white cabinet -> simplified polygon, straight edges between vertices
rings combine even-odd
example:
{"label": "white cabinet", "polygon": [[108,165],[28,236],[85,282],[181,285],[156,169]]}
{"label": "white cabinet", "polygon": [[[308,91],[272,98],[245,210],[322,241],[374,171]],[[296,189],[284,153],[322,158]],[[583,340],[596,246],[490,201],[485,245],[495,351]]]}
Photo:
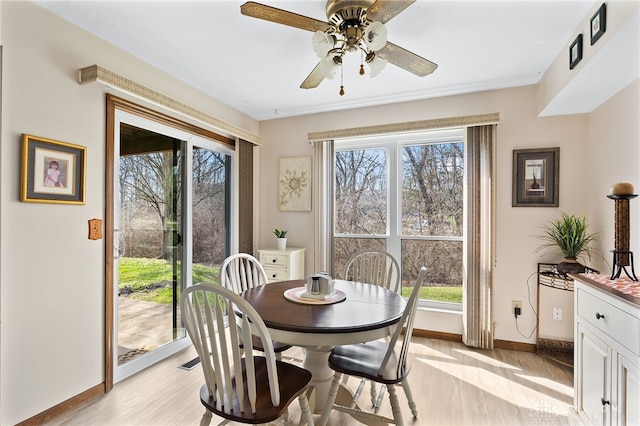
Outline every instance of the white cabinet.
{"label": "white cabinet", "polygon": [[[621,399],[619,402],[620,410],[622,415],[619,416],[621,424],[634,425],[640,425],[640,369],[637,364],[635,366],[628,358],[620,357],[618,367],[618,381],[619,385],[622,390],[621,395]],[[636,364],[638,360],[636,357]]]}
{"label": "white cabinet", "polygon": [[265,249],[259,250],[259,260],[266,272],[269,282],[301,279],[305,278],[304,268],[305,256],[305,248],[298,248],[292,247],[283,250],[275,249]]}
{"label": "white cabinet", "polygon": [[575,275],[575,318],[574,401],[575,409],[588,424],[609,425],[640,425],[640,306],[606,291],[607,285]]}

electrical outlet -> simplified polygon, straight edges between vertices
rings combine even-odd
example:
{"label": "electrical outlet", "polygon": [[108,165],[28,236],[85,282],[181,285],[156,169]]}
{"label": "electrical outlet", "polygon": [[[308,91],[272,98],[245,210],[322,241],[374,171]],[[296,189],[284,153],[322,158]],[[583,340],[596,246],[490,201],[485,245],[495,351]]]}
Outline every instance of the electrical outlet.
{"label": "electrical outlet", "polygon": [[560,307],[553,307],[552,312],[552,314],[553,320],[560,321],[562,320],[562,308]]}
{"label": "electrical outlet", "polygon": [[512,300],[512,313],[516,316],[520,315],[522,310],[522,302],[520,301]]}

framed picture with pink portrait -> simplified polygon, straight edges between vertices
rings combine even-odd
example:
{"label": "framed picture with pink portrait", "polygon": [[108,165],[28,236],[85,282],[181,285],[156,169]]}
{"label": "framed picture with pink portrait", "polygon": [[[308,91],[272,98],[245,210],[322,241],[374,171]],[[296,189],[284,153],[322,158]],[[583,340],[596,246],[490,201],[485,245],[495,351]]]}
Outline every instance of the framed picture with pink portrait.
{"label": "framed picture with pink portrait", "polygon": [[86,147],[30,135],[22,134],[21,178],[20,201],[27,202],[73,204],[85,204],[85,183]]}

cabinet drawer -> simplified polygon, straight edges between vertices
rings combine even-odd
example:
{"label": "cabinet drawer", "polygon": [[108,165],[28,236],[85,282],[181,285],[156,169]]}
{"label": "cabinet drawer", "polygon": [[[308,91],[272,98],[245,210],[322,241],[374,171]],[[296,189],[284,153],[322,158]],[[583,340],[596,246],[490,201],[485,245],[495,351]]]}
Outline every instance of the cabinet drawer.
{"label": "cabinet drawer", "polygon": [[289,274],[288,270],[284,269],[277,269],[265,268],[265,271],[269,282],[282,281],[288,280],[289,278]]}
{"label": "cabinet drawer", "polygon": [[261,254],[260,263],[266,268],[287,268],[287,262],[288,256],[286,254],[263,253],[265,254]]}
{"label": "cabinet drawer", "polygon": [[577,314],[597,328],[625,346],[635,354],[640,354],[640,320],[605,301],[591,294],[579,289],[577,293]]}

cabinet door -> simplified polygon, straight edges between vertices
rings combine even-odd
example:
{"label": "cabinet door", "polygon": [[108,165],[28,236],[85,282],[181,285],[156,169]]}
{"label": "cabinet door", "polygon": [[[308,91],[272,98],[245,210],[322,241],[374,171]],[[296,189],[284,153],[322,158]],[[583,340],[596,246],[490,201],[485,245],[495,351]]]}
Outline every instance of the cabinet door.
{"label": "cabinet door", "polygon": [[640,425],[640,368],[634,365],[626,358],[619,356],[618,373],[618,419],[617,423],[621,425]]}
{"label": "cabinet door", "polygon": [[579,352],[578,369],[574,374],[578,374],[579,389],[578,394],[578,411],[593,425],[610,425],[611,399],[610,391],[611,387],[611,348],[591,333],[579,322],[578,327],[578,337],[580,341],[578,348]]}

